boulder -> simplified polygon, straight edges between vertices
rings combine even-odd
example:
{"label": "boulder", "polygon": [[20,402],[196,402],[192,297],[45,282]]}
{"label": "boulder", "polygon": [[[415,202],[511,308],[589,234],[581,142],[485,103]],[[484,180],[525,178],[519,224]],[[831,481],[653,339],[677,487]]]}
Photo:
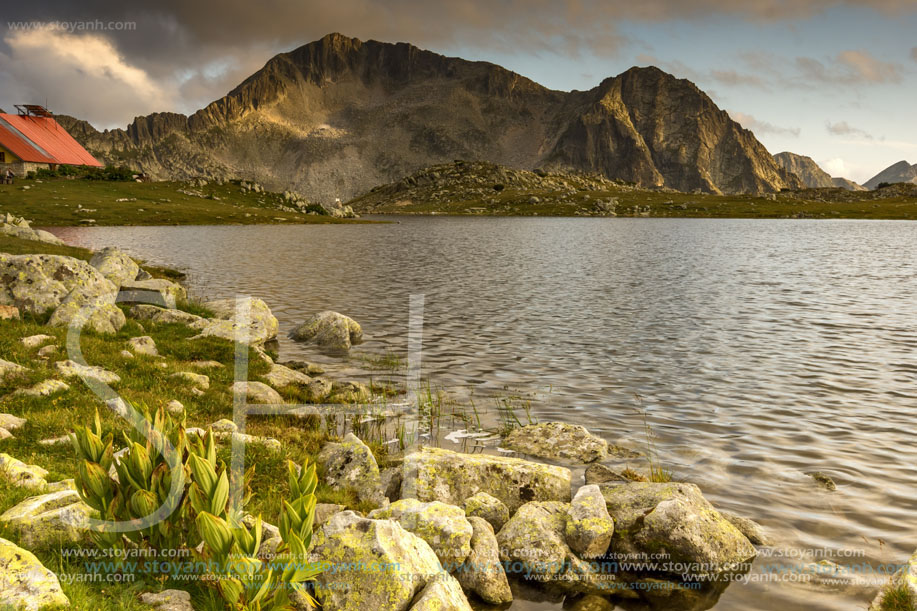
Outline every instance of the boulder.
{"label": "boulder", "polygon": [[11,414],[4,413],[0,413],[0,427],[10,431],[15,430],[22,427],[27,421],[25,418],[18,417]]}
{"label": "boulder", "polygon": [[[251,298],[250,319],[253,327],[259,329],[259,335],[263,336],[265,341],[276,338],[279,331],[279,322],[265,302],[258,298]],[[236,299],[229,298],[205,302],[203,306],[214,312],[214,318],[225,320],[234,320],[236,312]]]}
{"label": "boulder", "polygon": [[0,320],[16,320],[20,319],[20,313],[18,308],[14,306],[8,305],[0,305]]}
{"label": "boulder", "polygon": [[537,463],[516,458],[507,458],[480,454],[472,455],[428,447],[406,456],[402,468],[402,498],[415,498],[422,501],[432,501],[436,500],[450,504],[461,504],[466,499],[480,492],[485,492],[503,502],[512,513],[528,501],[539,500],[568,502],[571,497],[571,474],[568,468]]}
{"label": "boulder", "polygon": [[705,499],[696,485],[685,483],[632,482],[627,484],[600,486],[609,513],[615,521],[615,530],[610,551],[625,555],[666,553],[672,562],[694,563],[705,568],[711,574],[736,569],[756,556],[756,550],[749,540]]}
{"label": "boulder", "polygon": [[322,481],[334,488],[342,488],[354,491],[361,500],[382,504],[381,477],[377,462],[370,449],[352,433],[348,433],[341,442],[326,443],[316,458]]}
{"label": "boulder", "polygon": [[20,611],[36,611],[69,607],[69,600],[64,594],[56,575],[42,565],[40,561],[30,552],[17,546],[8,540],[0,538],[0,607]]}
{"label": "boulder", "polygon": [[588,485],[580,488],[572,500],[565,531],[566,542],[574,552],[581,558],[590,559],[605,555],[610,545],[614,531],[614,522],[608,513],[604,498],[600,489],[597,485]]}
{"label": "boulder", "polygon": [[334,515],[315,536],[315,545],[310,554],[309,561],[326,563],[325,569],[316,577],[315,586],[316,595],[325,611],[361,611],[370,610],[407,611],[415,597],[429,583],[441,578],[444,574],[435,553],[424,540],[407,531],[397,522],[389,520],[372,520],[361,517],[349,510]]}
{"label": "boulder", "polygon": [[332,384],[328,379],[317,377],[312,379],[308,386],[308,394],[310,399],[314,402],[322,402],[330,396],[332,389]]}
{"label": "boulder", "polygon": [[370,389],[364,384],[354,381],[350,381],[338,382],[336,381],[332,383],[331,394],[336,402],[343,403],[361,403],[369,401],[372,395]]}
{"label": "boulder", "polygon": [[620,472],[601,464],[592,464],[585,470],[585,482],[587,485],[614,482],[627,482],[633,480],[626,477]]}
{"label": "boulder", "polygon": [[730,513],[721,511],[721,515],[740,531],[752,544],[762,546],[770,545],[770,539],[762,526],[751,519]]}
{"label": "boulder", "polygon": [[585,463],[589,463],[604,459],[607,455],[608,445],[606,441],[592,434],[583,426],[559,422],[551,422],[540,424],[534,424],[512,430],[500,446],[514,451],[544,459]]}
{"label": "boulder", "polygon": [[401,481],[401,471],[400,466],[386,467],[380,471],[381,485],[382,494],[392,502],[396,501],[400,499]]}
{"label": "boulder", "polygon": [[125,253],[119,249],[114,247],[108,247],[98,251],[91,259],[89,264],[95,268],[104,276],[115,285],[119,287],[126,283],[134,280],[137,276],[140,270],[138,264]]}
{"label": "boulder", "polygon": [[180,402],[176,400],[172,400],[167,403],[166,409],[169,413],[175,415],[179,415],[183,414],[185,410],[184,405]]}
{"label": "boulder", "polygon": [[450,575],[445,574],[430,581],[419,594],[414,604],[410,607],[410,611],[473,611],[458,581]]}
{"label": "boulder", "polygon": [[464,505],[466,516],[482,518],[489,523],[497,533],[509,519],[509,511],[505,504],[498,499],[484,492],[480,492],[465,500]]}
{"label": "boulder", "polygon": [[37,355],[40,359],[47,360],[58,352],[58,347],[55,345],[46,345],[38,350]]}
{"label": "boulder", "polygon": [[69,295],[73,294],[73,301],[100,299],[112,304],[118,288],[94,268],[84,261],[69,257],[57,255],[10,255],[0,253],[0,277],[4,280],[0,285],[0,305],[13,305],[23,313],[40,314],[59,307]]}
{"label": "boulder", "polygon": [[1,427],[0,428],[0,440],[10,439],[15,437],[6,429]]}
{"label": "boulder", "polygon": [[30,489],[42,489],[46,484],[45,477],[49,474],[46,470],[36,465],[29,465],[5,453],[0,453],[0,475],[15,486]]}
{"label": "boulder", "polygon": [[25,337],[20,340],[23,345],[27,348],[34,348],[38,347],[47,342],[56,339],[52,336],[43,334],[38,334],[26,337]]}
{"label": "boulder", "polygon": [[187,298],[187,291],[180,285],[164,279],[152,279],[148,280],[132,280],[122,283],[116,301],[123,303],[131,303],[150,304],[167,308],[175,308],[177,303]]}
{"label": "boulder", "polygon": [[436,501],[424,503],[413,499],[403,499],[383,508],[372,511],[368,517],[372,519],[390,519],[398,521],[406,530],[420,537],[429,544],[446,570],[450,572],[463,563],[471,552],[471,543],[473,528],[461,508]]}
{"label": "boulder", "polygon": [[531,580],[543,585],[549,585],[566,592],[590,592],[599,588],[598,576],[588,563],[577,557],[566,542],[565,531],[570,507],[569,503],[550,502],[531,502],[523,505],[497,534],[497,540],[503,565],[513,576]]}
{"label": "boulder", "polygon": [[250,381],[244,382],[240,382],[233,383],[232,388],[233,393],[240,393],[245,395],[248,401],[254,404],[259,404],[280,405],[284,403],[283,398],[272,388],[263,383]]}
{"label": "boulder", "polygon": [[159,356],[159,354],[155,342],[152,337],[148,336],[132,337],[127,341],[134,354],[143,354],[149,356]]}
{"label": "boulder", "polygon": [[0,359],[0,380],[3,380],[7,375],[20,373],[26,370],[23,366],[7,361]]}
{"label": "boulder", "polygon": [[214,318],[210,319],[202,318],[188,325],[200,333],[190,339],[197,339],[208,337],[216,337],[254,346],[258,346],[270,340],[274,337],[271,330],[265,327],[257,321],[253,321],[246,327],[242,327],[232,320]]}
{"label": "boulder", "polygon": [[115,384],[121,381],[120,376],[99,366],[82,365],[71,360],[57,361],[55,366],[59,373],[65,378],[74,377],[89,378],[105,384]]}
{"label": "boulder", "polygon": [[314,527],[316,531],[318,529],[330,520],[330,518],[336,514],[346,510],[345,505],[318,503],[315,508]]}
{"label": "boulder", "polygon": [[70,386],[62,381],[53,379],[49,379],[40,382],[28,388],[18,389],[11,394],[21,396],[44,397],[50,396],[59,392],[63,392],[69,390]]}
{"label": "boulder", "polygon": [[170,375],[168,378],[179,379],[193,386],[202,390],[206,390],[210,388],[210,380],[207,375],[190,372],[177,372]]}
{"label": "boulder", "polygon": [[273,364],[268,374],[263,376],[266,382],[275,388],[283,388],[289,386],[308,386],[312,380],[309,376],[303,373],[278,364]]}
{"label": "boulder", "polygon": [[294,370],[299,371],[308,375],[320,375],[325,373],[324,369],[318,364],[299,359],[286,360],[280,364]]}
{"label": "boulder", "polygon": [[145,304],[133,305],[129,311],[131,317],[137,320],[146,321],[150,321],[161,324],[184,324],[189,326],[196,323],[207,320],[199,316],[179,310],[166,308]]}
{"label": "boulder", "polygon": [[141,594],[140,599],[141,603],[151,606],[156,611],[194,611],[194,607],[192,606],[190,593],[180,590],[169,589],[158,593],[145,593]]}
{"label": "boulder", "polygon": [[362,342],[362,330],[359,324],[351,318],[333,311],[323,311],[314,315],[303,324],[295,329],[291,334],[292,339],[296,340],[313,342],[323,348],[338,351],[350,350],[351,346]]}
{"label": "boulder", "polygon": [[489,604],[500,605],[512,602],[513,596],[503,566],[500,561],[498,545],[494,530],[490,523],[481,518],[472,516],[467,518],[473,529],[470,545],[471,550],[464,564],[454,573],[463,589],[473,592]]}
{"label": "boulder", "polygon": [[114,304],[113,294],[97,296],[87,295],[83,290],[73,290],[55,310],[47,324],[52,327],[67,327],[79,316],[85,316],[81,326],[103,334],[113,334],[120,330],[126,322],[126,318],[123,312]]}
{"label": "boulder", "polygon": [[77,492],[69,487],[57,491],[26,499],[0,515],[0,524],[17,532],[21,541],[30,547],[43,546],[55,546],[68,543],[78,543],[85,540],[89,529],[89,519],[94,511],[82,502]]}

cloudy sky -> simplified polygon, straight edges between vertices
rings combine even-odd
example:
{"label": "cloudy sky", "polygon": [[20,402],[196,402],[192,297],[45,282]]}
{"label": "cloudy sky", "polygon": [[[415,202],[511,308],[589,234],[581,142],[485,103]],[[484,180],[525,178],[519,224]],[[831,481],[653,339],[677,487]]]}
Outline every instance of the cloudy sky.
{"label": "cloudy sky", "polygon": [[198,0],[159,0],[155,2],[35,0],[6,5],[0,24],[0,107],[9,111],[16,102],[46,102],[53,111],[79,116],[99,127],[122,127],[137,115],[166,110],[189,113],[223,95],[273,56],[335,31],[358,38],[408,42],[449,55],[496,62],[557,90],[586,89],[634,65],[656,65],[676,75],[693,80],[737,120],[753,131],[772,153],[788,150],[813,157],[829,172],[862,182],[902,158],[917,164],[917,2],[913,0],[608,0],[321,0],[278,0],[206,2]]}

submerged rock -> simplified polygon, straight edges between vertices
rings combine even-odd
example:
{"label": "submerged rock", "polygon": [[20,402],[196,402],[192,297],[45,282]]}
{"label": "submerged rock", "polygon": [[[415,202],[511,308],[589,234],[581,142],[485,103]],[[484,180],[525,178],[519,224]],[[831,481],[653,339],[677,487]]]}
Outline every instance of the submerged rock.
{"label": "submerged rock", "polygon": [[588,463],[603,459],[607,456],[608,445],[606,441],[592,434],[583,426],[559,422],[535,424],[512,430],[500,445],[505,448],[533,456],[550,460],[565,460]]}
{"label": "submerged rock", "polygon": [[672,562],[685,562],[704,567],[703,572],[718,573],[738,568],[758,553],[749,540],[705,499],[696,485],[684,483],[664,483],[634,482],[626,484],[600,486],[609,513],[615,521],[615,530],[610,550],[618,554],[657,554],[663,551]]}
{"label": "submerged rock", "polygon": [[813,472],[807,474],[814,479],[820,486],[829,491],[836,491],[836,485],[832,478],[826,474],[822,472]]}
{"label": "submerged rock", "polygon": [[363,334],[360,325],[352,319],[339,313],[331,311],[323,311],[314,315],[307,321],[292,332],[291,336],[294,340],[311,341],[324,348],[335,350],[349,350],[351,346],[362,342]]}
{"label": "submerged rock", "polygon": [[386,508],[374,510],[368,517],[372,519],[391,519],[397,521],[408,531],[422,538],[430,545],[445,568],[451,569],[463,563],[471,552],[472,527],[461,508],[436,501],[424,503],[414,499],[404,499],[391,504]]}
{"label": "submerged rock", "polygon": [[460,504],[479,492],[484,492],[502,501],[512,513],[527,501],[540,500],[570,501],[571,496],[571,472],[563,467],[542,464],[515,458],[507,458],[485,455],[473,455],[427,447],[405,457],[402,467],[402,498],[416,498],[422,501],[432,501],[436,500],[450,504]]}
{"label": "submerged rock", "polygon": [[40,561],[30,552],[5,539],[0,538],[0,607],[13,609],[19,611],[39,611],[52,608],[69,607],[69,600],[64,594],[56,575],[42,565]]}

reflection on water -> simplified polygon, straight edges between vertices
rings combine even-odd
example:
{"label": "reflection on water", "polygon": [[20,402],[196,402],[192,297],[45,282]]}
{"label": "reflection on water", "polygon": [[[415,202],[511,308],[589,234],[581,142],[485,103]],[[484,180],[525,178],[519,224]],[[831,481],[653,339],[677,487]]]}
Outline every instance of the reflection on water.
{"label": "reflection on water", "polygon": [[[640,445],[644,425],[634,403],[638,395],[656,433],[659,457],[681,479],[696,482],[715,506],[759,520],[771,532],[778,552],[755,565],[801,567],[822,558],[795,557],[813,549],[841,565],[901,562],[917,545],[912,519],[917,505],[917,451],[910,431],[917,402],[917,329],[914,319],[916,224],[900,222],[763,221],[759,220],[476,218],[407,217],[389,225],[124,228],[68,228],[55,231],[69,241],[92,247],[116,244],[150,261],[189,269],[193,289],[217,298],[243,291],[266,299],[287,332],[315,311],[334,308],[362,322],[371,352],[405,351],[409,294],[425,293],[424,373],[438,383],[486,397],[514,389],[540,392],[535,416],[583,423],[609,440]],[[721,595],[716,610],[863,608],[874,588],[789,580],[734,585]],[[838,484],[837,492],[823,492],[805,472],[828,472]],[[283,338],[282,356],[315,356]]]}

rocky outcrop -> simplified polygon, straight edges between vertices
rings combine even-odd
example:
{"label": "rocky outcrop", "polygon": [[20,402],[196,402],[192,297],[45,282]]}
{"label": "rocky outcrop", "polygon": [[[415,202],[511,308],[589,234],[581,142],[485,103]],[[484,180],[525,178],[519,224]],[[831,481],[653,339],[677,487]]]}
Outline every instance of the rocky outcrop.
{"label": "rocky outcrop", "polygon": [[610,551],[624,555],[651,554],[664,552],[671,561],[693,563],[711,574],[735,569],[756,556],[757,552],[749,540],[704,498],[696,485],[684,483],[664,483],[635,482],[621,485],[607,484],[600,486],[609,513],[616,523]]}
{"label": "rocky outcrop", "polygon": [[826,172],[810,157],[787,152],[783,152],[773,156],[775,161],[783,168],[799,177],[805,186],[809,188],[833,188],[837,187],[855,191],[865,190],[865,188],[844,178],[833,178]]}
{"label": "rocky outcrop", "polygon": [[276,57],[225,96],[190,116],[161,112],[135,119],[127,128],[99,132],[78,121],[59,119],[81,143],[106,161],[125,163],[157,179],[219,178],[237,174],[278,191],[291,188],[324,203],[348,199],[379,184],[394,181],[422,167],[458,159],[484,160],[516,168],[555,167],[602,173],[605,177],[688,191],[699,189],[715,192],[769,191],[802,185],[797,178],[781,169],[750,131],[744,130],[693,84],[653,68],[633,68],[586,91],[563,92],[551,90],[496,65],[446,57],[405,44],[364,41],[333,34]]}
{"label": "rocky outcrop", "polygon": [[519,459],[482,455],[474,455],[427,447],[406,456],[402,466],[402,498],[415,498],[422,501],[439,501],[450,504],[463,504],[465,500],[480,492],[485,492],[503,502],[511,513],[527,502],[535,500],[568,502],[571,497],[571,474],[569,469]]}
{"label": "rocky outcrop", "polygon": [[542,423],[534,424],[512,430],[502,443],[502,447],[535,457],[551,460],[591,463],[605,458],[609,447],[606,441],[592,434],[584,426],[559,422]]}
{"label": "rocky outcrop", "polygon": [[39,560],[30,552],[5,539],[0,538],[0,608],[8,608],[20,611],[39,611],[64,607],[69,607],[69,600],[64,594],[56,575],[43,566]]}
{"label": "rocky outcrop", "polygon": [[350,349],[352,345],[362,343],[363,334],[360,325],[352,319],[339,313],[331,311],[323,311],[314,315],[290,334],[293,340],[312,342],[325,349],[340,351],[345,351]]}

